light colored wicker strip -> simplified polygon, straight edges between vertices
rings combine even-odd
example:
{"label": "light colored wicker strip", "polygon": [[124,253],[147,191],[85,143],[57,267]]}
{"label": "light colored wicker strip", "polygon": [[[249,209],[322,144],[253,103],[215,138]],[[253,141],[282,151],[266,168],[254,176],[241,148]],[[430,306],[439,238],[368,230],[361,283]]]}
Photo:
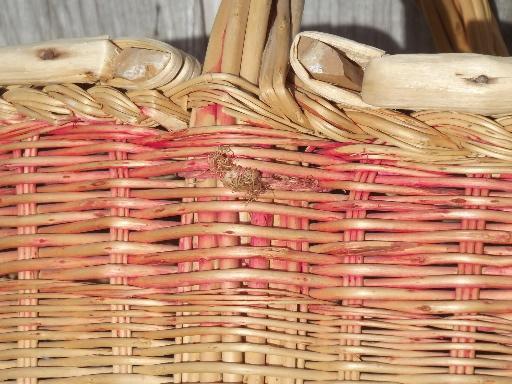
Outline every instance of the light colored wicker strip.
{"label": "light colored wicker strip", "polygon": [[[386,153],[394,147],[398,147],[395,151],[401,158],[412,159],[432,158],[432,153],[443,163],[466,158],[470,160],[476,156],[485,156],[491,158],[512,158],[512,155],[505,150],[512,139],[509,132],[496,121],[472,115],[456,114],[436,114],[440,117],[446,118],[455,117],[460,124],[464,124],[464,131],[455,130],[453,126],[455,121],[451,119],[447,128],[438,120],[425,121],[431,125],[435,125],[436,128],[427,128],[430,126],[423,124],[421,129],[427,129],[428,135],[418,132],[416,126],[420,127],[420,122],[410,119],[414,125],[408,125],[403,128],[391,123],[388,116],[382,114],[378,117],[359,112],[357,113],[348,111],[352,120],[351,124],[358,124],[363,130],[364,135],[358,137],[357,141],[369,140],[379,138],[388,142],[388,144],[366,145],[359,148],[355,146],[351,147],[351,151],[363,151],[372,154]],[[145,95],[139,92],[130,94],[142,108],[149,108],[152,112],[157,121],[166,125],[172,124],[171,130],[179,128],[175,116],[180,116],[179,119],[186,119],[186,114],[177,111],[182,111],[181,107],[173,106],[165,106],[169,104],[156,93]],[[110,113],[114,113],[120,121],[142,123],[146,120],[149,125],[155,125],[155,120],[149,120],[146,116],[140,115],[139,110],[121,112],[121,104],[110,97],[115,94],[110,91],[104,94],[98,90],[98,95],[110,95],[107,104],[114,103],[117,107],[110,109]],[[480,130],[474,134],[479,135],[483,142],[477,143],[470,139],[467,131],[468,127],[466,121],[474,123],[484,124],[488,126],[489,122],[496,126],[498,136],[487,131]],[[265,112],[271,120],[264,120],[274,125],[296,129],[304,130],[304,129],[269,112]],[[321,132],[317,130],[321,127],[317,125],[313,133],[339,139],[343,137],[342,127],[330,128],[328,132],[323,129],[328,127],[324,125]],[[49,116],[46,111],[44,116],[38,115],[37,117],[51,120],[53,122],[69,118],[69,111],[58,117],[54,112]],[[18,96],[17,92],[26,92],[22,89],[17,90],[16,88],[9,91],[8,96],[23,103],[22,93]],[[249,119],[253,119],[252,114],[246,115],[251,110],[243,108],[243,114]],[[467,142],[465,148],[459,153],[453,149],[457,147],[462,149],[461,145]],[[95,114],[93,118],[100,118],[106,114],[102,111],[99,115]],[[423,120],[424,114],[416,114],[419,119]],[[318,114],[310,115],[312,119],[318,119]],[[33,113],[39,113],[40,109],[32,109]],[[123,103],[127,106],[131,104],[126,99]],[[379,125],[378,131],[370,127]],[[50,94],[54,95],[53,89],[49,87]],[[439,137],[439,131],[443,132],[442,138]],[[408,144],[418,142],[415,146]],[[153,101],[149,101],[150,95]],[[384,122],[382,118],[390,122]],[[40,92],[34,90],[30,92]],[[30,102],[26,107],[30,107]],[[385,125],[389,123],[389,128]],[[398,148],[402,148],[401,153]]]}
{"label": "light colored wicker strip", "polygon": [[[37,248],[32,245],[27,247],[19,247],[17,250],[17,260],[30,260],[38,257]],[[26,223],[18,227],[16,233],[22,236],[26,235],[30,236],[37,233],[37,224]],[[27,367],[33,367],[37,366],[37,359],[28,357],[17,359],[16,365],[13,365],[13,369],[23,369]],[[17,213],[23,215],[35,214],[35,204],[31,203],[17,204]],[[36,191],[35,185],[27,183],[16,186],[16,194],[33,193]],[[37,272],[29,271],[25,270],[17,273],[18,280],[28,280],[37,278]],[[37,348],[37,341],[26,339],[19,339],[17,342],[19,348]],[[14,157],[35,157],[38,151],[34,148],[23,151],[15,151]],[[22,306],[30,306],[37,305],[37,299],[29,298],[23,298],[17,302]],[[18,316],[23,317],[32,318],[37,317],[37,313],[25,308],[28,310],[19,312]],[[34,168],[30,166],[18,167],[16,173],[24,174],[28,174],[34,171]],[[29,332],[38,329],[33,325],[22,325],[16,328],[21,332],[25,331]],[[33,378],[22,376],[21,381],[27,384],[36,383]],[[27,140],[38,140],[37,135]],[[28,292],[36,293],[35,289]]]}
{"label": "light colored wicker strip", "polygon": [[356,93],[325,82],[319,81],[312,78],[298,58],[299,54],[298,48],[301,37],[309,38],[323,42],[338,49],[343,52],[352,60],[364,69],[367,66],[370,60],[382,56],[385,52],[376,48],[324,33],[316,32],[302,32],[295,38],[291,47],[290,63],[298,77],[306,89],[312,91],[338,103],[361,108],[361,107],[372,108],[369,105],[362,101],[361,97]]}
{"label": "light colored wicker strip", "polygon": [[[482,148],[480,143],[477,147],[467,131],[457,131],[452,128],[444,129],[435,122],[424,124],[420,114],[415,114],[411,117],[394,113],[364,111],[354,111],[343,109],[340,105],[339,113],[347,112],[349,118],[348,122],[333,127],[330,119],[325,117],[324,109],[319,110],[317,105],[316,110],[306,109],[311,121],[316,121],[320,118],[321,124],[314,122],[315,129],[305,128],[309,125],[298,126],[293,122],[284,120],[276,114],[271,112],[265,112],[266,118],[262,120],[262,115],[256,116],[242,104],[242,98],[236,105],[231,103],[236,101],[232,99],[229,101],[230,111],[235,107],[238,111],[235,115],[239,117],[245,116],[246,120],[259,121],[278,127],[288,127],[320,136],[328,137],[335,140],[350,139],[360,142],[381,139],[379,144],[351,148],[350,153],[373,154],[386,153],[394,147],[403,149],[402,152],[395,150],[401,158],[414,159],[431,159],[446,163],[456,160],[466,158],[470,160],[479,156],[502,158],[498,150],[508,146],[507,142],[511,140],[510,133],[497,122],[484,117],[460,113],[456,114],[446,112],[437,114],[447,118],[452,116],[462,123],[473,119],[473,123],[486,124],[490,122],[501,131],[501,137],[507,141],[500,141],[498,137],[488,131],[475,132],[483,143],[492,143],[492,147]],[[354,137],[352,127],[360,127],[359,135]],[[464,149],[464,142],[469,143]],[[201,95],[202,100],[207,100]],[[442,160],[445,155],[447,160]]]}
{"label": "light colored wicker strip", "polygon": [[[73,119],[78,116],[96,120],[115,121],[122,123],[132,123],[150,126],[163,126],[171,130],[184,129],[188,120],[188,114],[179,107],[163,97],[160,93],[151,90],[132,92],[127,93],[135,102],[131,101],[127,94],[113,88],[105,86],[95,86],[85,91],[72,84],[47,86],[41,90],[20,87],[10,89],[2,95],[5,101],[9,103],[14,109],[30,118],[46,121],[52,124],[59,124]],[[7,120],[12,119],[12,112],[8,110],[1,118]],[[83,96],[86,91],[87,95]]]}

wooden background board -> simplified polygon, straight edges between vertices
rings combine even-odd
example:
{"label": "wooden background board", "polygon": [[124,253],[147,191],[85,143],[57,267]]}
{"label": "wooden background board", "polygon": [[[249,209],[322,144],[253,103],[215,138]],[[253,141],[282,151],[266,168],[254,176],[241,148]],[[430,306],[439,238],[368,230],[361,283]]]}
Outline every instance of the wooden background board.
{"label": "wooden background board", "polygon": [[[168,42],[202,59],[206,47],[207,37],[219,0],[0,0],[0,45],[11,45],[59,38],[107,35],[114,37],[129,36],[154,38]],[[381,48],[391,53],[406,52],[434,52],[433,43],[426,23],[414,0],[306,0],[302,29],[323,31],[346,37]],[[512,39],[512,0],[496,0],[495,4],[505,38],[508,44]]]}
{"label": "wooden background board", "polygon": [[33,0],[0,0],[0,45],[9,45],[61,38],[106,35],[113,37],[131,36],[136,37],[149,37],[171,42],[180,48],[192,53],[198,53],[205,50],[206,36],[202,0]]}

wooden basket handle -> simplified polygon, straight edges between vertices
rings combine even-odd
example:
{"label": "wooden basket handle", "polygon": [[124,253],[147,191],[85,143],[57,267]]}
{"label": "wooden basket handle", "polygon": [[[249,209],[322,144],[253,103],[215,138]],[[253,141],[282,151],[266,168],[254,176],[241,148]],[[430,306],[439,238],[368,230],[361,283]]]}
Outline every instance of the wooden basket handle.
{"label": "wooden basket handle", "polygon": [[112,40],[107,37],[57,40],[25,45],[4,47],[0,49],[0,85],[41,85],[75,83],[100,83],[128,90],[166,89],[198,75],[200,71],[199,62],[191,56],[167,44],[151,39],[122,39]]}
{"label": "wooden basket handle", "polygon": [[418,110],[446,110],[487,115],[512,114],[512,58],[500,57],[467,53],[447,53],[443,54],[387,55],[371,61],[365,72],[361,96],[366,103],[383,108]]}
{"label": "wooden basket handle", "polygon": [[[512,58],[466,53],[386,55],[384,51],[340,37],[317,32],[303,32],[296,36],[291,48],[291,63],[296,75],[306,89],[346,107],[371,109],[380,108],[411,110],[440,110],[473,113],[487,115],[498,115],[512,113]],[[301,51],[301,44],[304,39],[314,41],[306,49]],[[353,67],[362,72],[359,79],[353,73]]]}

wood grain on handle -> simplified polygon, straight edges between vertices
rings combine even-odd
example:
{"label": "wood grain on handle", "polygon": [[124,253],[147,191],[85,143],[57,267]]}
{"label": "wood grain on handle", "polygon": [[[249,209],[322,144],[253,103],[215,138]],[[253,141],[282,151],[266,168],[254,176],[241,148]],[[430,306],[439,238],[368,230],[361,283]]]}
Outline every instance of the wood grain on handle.
{"label": "wood grain on handle", "polygon": [[0,85],[25,84],[35,85],[44,84],[79,83],[93,83],[103,78],[112,77],[112,60],[117,54],[119,48],[107,38],[84,39],[59,40],[27,45],[0,48]]}
{"label": "wood grain on handle", "polygon": [[420,110],[428,109],[475,113],[486,115],[504,114],[512,112],[512,59],[506,58],[467,53],[461,54],[448,53],[442,54],[389,55],[372,60],[365,71],[361,96],[364,102],[378,107],[399,109]]}

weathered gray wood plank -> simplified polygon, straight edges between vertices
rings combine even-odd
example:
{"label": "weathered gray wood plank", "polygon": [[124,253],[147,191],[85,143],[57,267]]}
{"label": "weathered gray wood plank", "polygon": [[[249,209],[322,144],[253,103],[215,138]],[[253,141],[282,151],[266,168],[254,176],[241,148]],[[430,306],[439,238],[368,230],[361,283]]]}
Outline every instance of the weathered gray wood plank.
{"label": "weathered gray wood plank", "polygon": [[[212,24],[212,19],[220,0],[0,0],[0,45],[10,45],[59,38],[72,37],[94,36],[107,34],[113,37],[128,36],[150,37],[166,41],[193,54],[202,60],[206,47],[206,36]],[[434,46],[425,20],[414,0],[306,0],[303,22],[303,30],[318,30],[346,37],[384,49],[391,53],[402,52],[434,52]],[[495,2],[505,40],[511,43],[512,27],[512,0],[496,0]]]}
{"label": "weathered gray wood plank", "polygon": [[391,53],[404,52],[433,52],[434,48],[432,39],[425,20],[414,0],[332,0],[310,1],[306,0],[303,18],[303,30],[315,30],[334,34],[345,37],[383,49]]}
{"label": "weathered gray wood plank", "polygon": [[19,1],[15,0],[2,0],[0,15],[0,45],[9,45],[39,41],[51,38],[52,25],[49,21],[49,6],[48,1],[44,0],[35,2],[23,0]]}
{"label": "weathered gray wood plank", "polygon": [[205,28],[204,9],[203,4],[201,0],[170,0],[157,0],[157,21],[153,36],[160,40],[168,42],[174,46],[192,54],[201,60],[203,59],[206,50],[208,30]]}
{"label": "weathered gray wood plank", "polygon": [[509,53],[512,53],[512,1],[508,0],[494,0],[495,8],[495,12],[500,22],[500,26],[501,32],[504,38],[505,43],[508,47]]}
{"label": "weathered gray wood plank", "polygon": [[27,0],[0,0],[0,45],[9,45],[60,38],[106,35],[114,37],[130,36],[149,37],[167,41],[194,54],[202,54],[205,49],[205,32],[201,0]]}

